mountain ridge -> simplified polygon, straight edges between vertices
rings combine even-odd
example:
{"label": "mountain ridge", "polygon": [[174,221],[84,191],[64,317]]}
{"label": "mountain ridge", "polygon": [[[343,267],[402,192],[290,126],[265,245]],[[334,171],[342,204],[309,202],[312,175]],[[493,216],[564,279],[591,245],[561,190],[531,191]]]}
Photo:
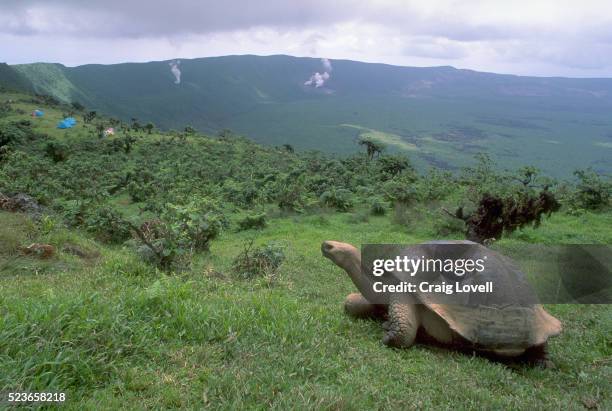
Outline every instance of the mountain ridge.
{"label": "mountain ridge", "polygon": [[[417,166],[425,167],[434,161],[450,168],[463,166],[478,151],[488,152],[504,166],[511,167],[524,163],[532,163],[556,175],[567,174],[579,166],[589,165],[600,171],[610,171],[608,147],[612,129],[612,122],[607,115],[612,109],[612,79],[598,78],[536,77],[481,72],[449,66],[429,67],[409,67],[378,63],[365,63],[348,60],[331,60],[329,69],[320,59],[311,57],[235,55],[179,60],[180,81],[178,85],[170,64],[176,60],[111,64],[92,64],[70,67],[55,63],[40,63],[6,66],[0,72],[0,84],[6,84],[9,70],[17,78],[26,79],[28,87],[41,94],[49,94],[65,102],[77,101],[91,109],[126,120],[133,118],[153,123],[164,129],[181,128],[188,124],[209,134],[228,128],[262,143],[278,145],[288,143],[299,149],[314,149],[342,154],[357,150],[356,139],[365,134],[387,141],[400,139],[406,144],[390,144],[389,151],[402,151],[401,147],[408,145],[417,147],[412,153]],[[320,88],[305,84],[316,73],[327,75]]]}

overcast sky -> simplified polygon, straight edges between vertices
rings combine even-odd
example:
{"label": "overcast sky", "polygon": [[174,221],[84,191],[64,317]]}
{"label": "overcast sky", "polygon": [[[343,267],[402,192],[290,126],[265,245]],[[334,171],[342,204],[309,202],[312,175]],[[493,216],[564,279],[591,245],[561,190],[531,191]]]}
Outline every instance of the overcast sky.
{"label": "overcast sky", "polygon": [[238,54],[281,54],[348,59],[414,66],[449,65],[483,71],[548,76],[612,77],[612,0],[458,0],[381,0],[359,1],[337,0],[174,0],[170,1],[94,0],[0,0],[0,60],[10,64],[40,61],[62,63],[68,65],[160,60]]}

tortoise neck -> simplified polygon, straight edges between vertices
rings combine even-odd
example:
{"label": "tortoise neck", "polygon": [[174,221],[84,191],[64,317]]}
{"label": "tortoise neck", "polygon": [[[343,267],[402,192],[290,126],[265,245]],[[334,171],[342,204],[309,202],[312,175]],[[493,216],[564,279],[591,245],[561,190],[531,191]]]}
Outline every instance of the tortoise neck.
{"label": "tortoise neck", "polygon": [[366,275],[362,273],[361,266],[361,260],[360,256],[355,256],[357,257],[344,260],[339,266],[344,269],[351,279],[354,284],[361,293],[369,302],[373,303],[377,300],[380,300],[381,296],[374,293],[373,288],[373,281]]}

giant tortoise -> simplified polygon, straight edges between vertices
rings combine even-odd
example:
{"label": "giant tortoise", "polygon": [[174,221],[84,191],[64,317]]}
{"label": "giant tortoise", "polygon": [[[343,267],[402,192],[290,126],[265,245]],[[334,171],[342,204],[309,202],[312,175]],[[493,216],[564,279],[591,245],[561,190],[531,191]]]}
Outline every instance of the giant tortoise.
{"label": "giant tortoise", "polygon": [[[495,300],[487,305],[473,306],[456,303],[452,296],[444,303],[433,301],[418,293],[391,294],[386,301],[377,300],[372,295],[372,283],[362,272],[360,250],[350,244],[333,241],[327,241],[322,244],[322,253],[347,273],[360,293],[351,293],[346,299],[344,304],[346,312],[355,317],[375,317],[387,320],[382,324],[386,331],[383,340],[384,344],[394,347],[405,348],[412,346],[419,339],[502,359],[525,357],[536,362],[545,361],[546,357],[545,345],[548,338],[559,334],[562,329],[561,322],[551,315],[539,304],[495,304]],[[523,273],[514,268],[503,268],[492,274],[503,283],[510,284]],[[470,244],[488,251],[484,246],[468,241],[439,241],[438,244]]]}

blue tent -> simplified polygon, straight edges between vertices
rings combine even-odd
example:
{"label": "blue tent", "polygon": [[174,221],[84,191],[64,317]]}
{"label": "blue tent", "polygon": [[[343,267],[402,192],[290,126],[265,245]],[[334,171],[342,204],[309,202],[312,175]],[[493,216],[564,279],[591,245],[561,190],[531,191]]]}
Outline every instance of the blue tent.
{"label": "blue tent", "polygon": [[32,116],[35,117],[42,117],[44,114],[44,112],[38,109],[37,109],[33,111]]}
{"label": "blue tent", "polygon": [[76,121],[74,118],[70,117],[64,119],[57,124],[57,128],[62,129],[72,128],[75,124],[76,126]]}

